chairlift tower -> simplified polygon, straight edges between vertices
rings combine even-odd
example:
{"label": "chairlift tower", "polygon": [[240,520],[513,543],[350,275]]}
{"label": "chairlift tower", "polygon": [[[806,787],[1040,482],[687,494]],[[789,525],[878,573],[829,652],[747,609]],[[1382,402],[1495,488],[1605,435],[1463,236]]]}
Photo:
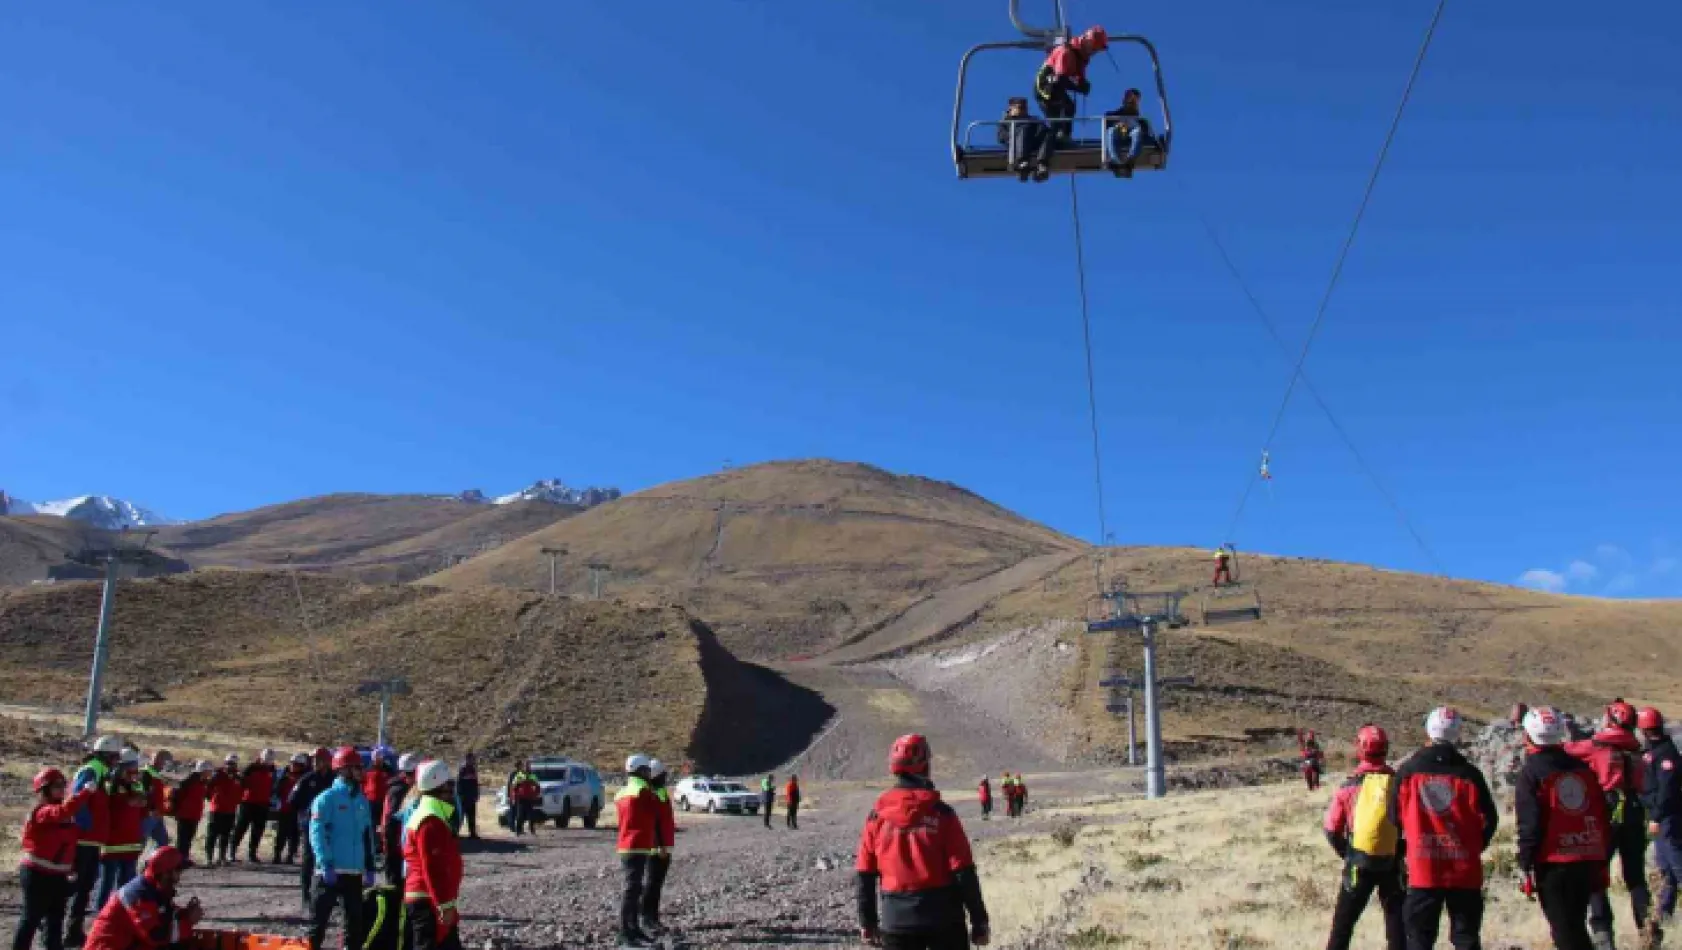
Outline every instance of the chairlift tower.
{"label": "chairlift tower", "polygon": [[[133,531],[125,528],[118,534],[119,542],[102,548],[87,547],[71,558],[88,565],[103,564],[105,571],[101,604],[96,633],[96,640],[84,716],[84,738],[92,739],[97,728],[104,671],[108,659],[110,628],[114,607],[119,569],[123,563],[140,564],[147,560],[147,546],[157,531]],[[122,545],[121,540],[139,538],[139,544]]]}
{"label": "chairlift tower", "polygon": [[367,695],[376,693],[380,694],[380,707],[376,745],[383,746],[388,745],[388,725],[391,702],[394,696],[409,695],[412,690],[404,678],[388,677],[383,679],[366,681],[360,684],[357,690],[357,695]]}
{"label": "chairlift tower", "polygon": [[611,566],[605,562],[591,561],[586,566],[590,573],[589,580],[593,600],[600,600],[602,595],[602,584],[604,577],[611,572]]}
{"label": "chairlift tower", "polygon": [[568,555],[568,550],[565,546],[559,547],[543,546],[539,552],[549,558],[549,594],[554,596],[557,592],[557,558]]}
{"label": "chairlift tower", "polygon": [[[1190,685],[1191,677],[1158,679],[1156,656],[1156,634],[1161,627],[1177,628],[1187,623],[1179,609],[1185,591],[1129,592],[1123,583],[1115,582],[1099,594],[1104,607],[1101,618],[1087,620],[1088,634],[1111,633],[1115,635],[1107,649],[1105,677],[1099,684],[1111,689],[1108,711],[1119,712],[1116,706],[1121,706],[1130,714],[1129,760],[1136,761],[1134,728],[1132,714],[1132,691],[1136,686],[1144,693],[1146,726],[1146,795],[1152,799],[1163,797],[1166,791],[1159,704],[1159,689],[1167,686]],[[1144,656],[1143,680],[1136,684],[1122,672],[1122,636],[1136,632],[1142,637]]]}

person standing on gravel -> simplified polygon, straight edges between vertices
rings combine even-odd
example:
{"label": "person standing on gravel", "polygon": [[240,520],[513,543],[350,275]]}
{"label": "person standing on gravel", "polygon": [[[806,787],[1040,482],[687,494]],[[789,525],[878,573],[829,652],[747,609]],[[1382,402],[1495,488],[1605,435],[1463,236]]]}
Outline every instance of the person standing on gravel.
{"label": "person standing on gravel", "polygon": [[522,836],[522,828],[529,825],[535,835],[535,822],[531,817],[534,806],[534,798],[541,795],[541,786],[531,774],[526,771],[526,761],[517,759],[507,782],[505,796],[510,805],[510,815],[515,837]]}
{"label": "person standing on gravel", "polygon": [[189,856],[204,814],[208,789],[207,781],[213,769],[207,761],[199,760],[194,764],[190,773],[173,789],[168,801],[168,811],[175,817],[176,835],[176,846],[181,853],[186,867],[190,868],[195,865]]}
{"label": "person standing on gravel", "polygon": [[651,945],[650,937],[640,928],[640,916],[645,881],[653,858],[661,854],[662,843],[660,802],[650,782],[653,760],[645,754],[633,754],[626,759],[627,782],[615,795],[615,807],[618,819],[617,850],[621,863],[624,883],[620,907],[619,936],[622,947],[643,947]]}
{"label": "person standing on gravel", "polygon": [[308,826],[315,800],[332,785],[334,778],[332,770],[332,753],[324,747],[315,749],[312,758],[312,770],[299,779],[288,798],[288,802],[299,825],[299,833],[302,838],[303,859],[300,866],[300,886],[302,905],[306,913],[312,912],[315,877],[315,853],[308,839]]}
{"label": "person standing on gravel", "polygon": [[164,816],[169,784],[162,773],[174,764],[173,755],[167,750],[160,749],[155,751],[148,765],[141,768],[140,777],[148,798],[148,814],[144,822],[143,835],[145,839],[159,847],[168,846],[171,842]]}
{"label": "person standing on gravel", "polygon": [[1450,941],[1455,950],[1478,950],[1481,946],[1481,928],[1484,910],[1482,853],[1494,838],[1499,817],[1484,774],[1457,750],[1463,727],[1463,717],[1452,707],[1438,707],[1427,718],[1426,731],[1431,743],[1414,754],[1395,771],[1387,809],[1401,827],[1409,889],[1403,906],[1409,950],[1429,950],[1435,946],[1445,906],[1450,922]]}
{"label": "person standing on gravel", "polygon": [[388,785],[382,812],[383,823],[381,832],[384,856],[385,883],[395,887],[402,886],[405,879],[402,840],[406,816],[400,815],[410,789],[415,783],[419,759],[414,753],[405,754],[399,759],[397,776]]}
{"label": "person standing on gravel", "polygon": [[458,835],[461,828],[465,827],[470,838],[475,839],[479,838],[476,828],[476,811],[480,794],[479,779],[475,752],[470,751],[465,754],[456,779],[456,791],[459,810],[456,821]]}
{"label": "person standing on gravel", "polygon": [[277,865],[283,863],[291,864],[296,862],[300,836],[298,814],[291,800],[291,794],[298,784],[308,773],[310,766],[309,755],[298,753],[291,757],[287,770],[279,775],[274,800],[277,804],[274,815],[275,825],[274,845],[271,863]]}
{"label": "person standing on gravel", "polygon": [[1666,730],[1664,717],[1658,709],[1646,706],[1638,714],[1638,726],[1645,746],[1644,761],[1647,769],[1645,802],[1649,824],[1647,829],[1654,840],[1655,863],[1662,881],[1651,926],[1656,938],[1659,923],[1669,921],[1676,907],[1679,880],[1682,876],[1682,755]]}
{"label": "person standing on gravel", "polygon": [[276,780],[273,750],[262,749],[256,759],[244,772],[241,781],[243,791],[232,841],[232,859],[237,861],[241,844],[248,832],[250,836],[247,846],[247,858],[252,863],[260,863],[258,852],[267,826]]}
{"label": "person standing on gravel", "polygon": [[992,791],[989,776],[983,775],[980,780],[978,787],[978,798],[981,810],[982,820],[989,820],[992,809]]}
{"label": "person standing on gravel", "polygon": [[984,947],[990,940],[989,920],[968,839],[956,813],[940,796],[929,777],[931,750],[925,737],[913,733],[896,739],[889,753],[889,768],[896,785],[880,795],[865,822],[856,858],[858,910],[863,941],[895,950],[965,950],[971,943]]}
{"label": "person standing on gravel", "polygon": [[763,824],[766,829],[770,829],[775,800],[774,774],[768,774],[761,780],[760,789],[761,808],[763,816]]}
{"label": "person standing on gravel", "polygon": [[[1635,733],[1639,719],[1635,707],[1619,698],[1607,706],[1604,724],[1591,739],[1565,742],[1563,750],[1590,767],[1607,802],[1609,823],[1610,862],[1620,861],[1622,877],[1629,895],[1633,920],[1638,931],[1645,927],[1650,908],[1651,895],[1646,881],[1647,819],[1641,796],[1645,786],[1645,771],[1638,757],[1642,747]],[[1589,907],[1589,926],[1598,942],[1608,947],[1613,944],[1614,916],[1608,890],[1595,891]]]}
{"label": "person standing on gravel", "polygon": [[1539,706],[1528,711],[1523,722],[1528,754],[1515,786],[1518,863],[1524,879],[1520,889],[1527,896],[1538,896],[1557,950],[1611,950],[1612,938],[1610,931],[1591,939],[1586,920],[1593,895],[1606,889],[1609,873],[1607,859],[1611,849],[1607,807],[1594,770],[1562,748],[1569,734],[1564,718],[1551,706]]}
{"label": "person standing on gravel", "polygon": [[74,871],[79,835],[75,817],[94,792],[93,786],[84,786],[77,796],[66,801],[67,780],[60,770],[49,768],[38,773],[31,784],[36,798],[22,831],[20,870],[21,911],[13,942],[13,950],[31,950],[37,930],[45,929],[47,950],[63,950],[65,914],[73,885],[69,875]]}
{"label": "person standing on gravel", "polygon": [[650,759],[650,786],[659,802],[659,853],[650,856],[645,886],[642,894],[640,915],[642,932],[656,938],[667,931],[662,923],[660,910],[664,883],[669,871],[675,839],[675,815],[670,798],[667,767],[658,759]]}
{"label": "person standing on gravel", "polygon": [[801,801],[801,791],[797,776],[792,774],[785,786],[784,793],[786,817],[786,827],[791,830],[798,830],[798,813]]}
{"label": "person standing on gravel", "polygon": [[404,914],[410,950],[462,950],[457,903],[463,872],[463,861],[452,824],[455,789],[448,765],[441,761],[428,759],[414,770],[414,786],[420,794],[404,821],[398,860],[388,857],[388,869],[393,862],[407,870],[403,884]]}
{"label": "person standing on gravel", "polygon": [[212,776],[207,791],[210,814],[206,843],[207,865],[214,867],[218,861],[218,852],[222,864],[230,863],[232,838],[237,816],[244,792],[238,770],[238,755],[231,754],[226,757],[223,768]]}
{"label": "person standing on gravel", "polygon": [[122,750],[122,743],[117,737],[99,737],[90,748],[90,756],[72,778],[71,792],[79,797],[84,789],[92,789],[77,812],[78,842],[75,859],[74,886],[66,942],[67,946],[79,946],[84,942],[83,927],[89,904],[101,875],[101,851],[108,832],[109,811],[104,786],[113,766],[118,763]]}
{"label": "person standing on gravel", "polygon": [[338,775],[332,786],[316,798],[311,807],[309,841],[321,879],[321,887],[315,894],[309,938],[310,950],[321,950],[335,906],[342,906],[344,918],[344,947],[362,947],[365,935],[362,913],[363,889],[375,885],[375,834],[371,810],[362,787],[363,767],[358,751],[347,745],[336,752],[331,763]]}
{"label": "person standing on gravel", "polygon": [[1322,825],[1330,846],[1345,861],[1326,950],[1349,950],[1357,923],[1376,890],[1385,921],[1386,950],[1405,950],[1404,901],[1406,886],[1401,874],[1398,850],[1399,830],[1387,808],[1394,772],[1386,762],[1389,748],[1387,733],[1378,725],[1366,724],[1358,732],[1356,742],[1358,766],[1335,792]]}

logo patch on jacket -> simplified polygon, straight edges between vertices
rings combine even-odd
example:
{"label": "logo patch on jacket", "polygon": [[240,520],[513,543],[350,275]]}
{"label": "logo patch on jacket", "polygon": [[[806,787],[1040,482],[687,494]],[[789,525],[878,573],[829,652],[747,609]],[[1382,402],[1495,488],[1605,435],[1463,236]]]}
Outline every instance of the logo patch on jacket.
{"label": "logo patch on jacket", "polygon": [[1422,800],[1431,811],[1438,814],[1445,814],[1449,812],[1454,802],[1455,794],[1455,789],[1452,781],[1446,778],[1429,778],[1423,784],[1421,790]]}
{"label": "logo patch on jacket", "polygon": [[1574,813],[1581,812],[1585,806],[1587,798],[1585,785],[1577,775],[1565,775],[1558,780],[1556,788],[1560,804],[1568,811]]}

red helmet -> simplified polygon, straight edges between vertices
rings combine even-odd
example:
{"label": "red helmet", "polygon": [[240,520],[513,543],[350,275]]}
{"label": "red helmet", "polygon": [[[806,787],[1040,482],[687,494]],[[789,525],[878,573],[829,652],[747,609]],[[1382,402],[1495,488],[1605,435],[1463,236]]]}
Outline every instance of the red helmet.
{"label": "red helmet", "polygon": [[354,747],[346,746],[339,749],[333,756],[331,766],[335,769],[341,769],[362,764],[361,756]]}
{"label": "red helmet", "polygon": [[1620,728],[1627,730],[1636,727],[1638,715],[1636,709],[1630,704],[1619,698],[1607,706],[1605,710],[1608,721]]}
{"label": "red helmet", "polygon": [[897,739],[891,749],[889,759],[890,772],[896,774],[927,775],[931,755],[929,744],[925,737],[919,734],[908,734]]}
{"label": "red helmet", "polygon": [[326,759],[331,760],[333,754],[332,750],[325,747],[317,747],[312,754],[312,759]]}
{"label": "red helmet", "polygon": [[1381,762],[1387,757],[1389,746],[1389,739],[1384,729],[1376,724],[1366,724],[1359,729],[1356,740],[1357,755],[1361,760],[1371,762]]}
{"label": "red helmet", "polygon": [[1658,731],[1664,729],[1664,718],[1662,714],[1657,708],[1648,706],[1641,709],[1637,717],[1637,724],[1640,729]]}
{"label": "red helmet", "polygon": [[163,875],[182,870],[184,862],[184,857],[180,851],[172,846],[164,846],[155,850],[147,861],[146,870],[146,876],[150,879],[155,879]]}
{"label": "red helmet", "polygon": [[34,777],[32,784],[33,791],[38,793],[55,784],[67,784],[66,778],[62,772],[55,768],[46,768],[37,773]]}
{"label": "red helmet", "polygon": [[1090,53],[1102,52],[1108,49],[1109,41],[1107,32],[1103,26],[1097,24],[1087,29],[1077,40],[1078,45],[1082,51]]}

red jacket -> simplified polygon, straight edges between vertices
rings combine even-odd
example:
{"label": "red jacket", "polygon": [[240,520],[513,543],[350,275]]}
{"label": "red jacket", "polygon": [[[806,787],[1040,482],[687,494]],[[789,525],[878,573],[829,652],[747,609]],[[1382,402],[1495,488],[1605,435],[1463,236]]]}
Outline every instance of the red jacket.
{"label": "red jacket", "polygon": [[178,911],[173,904],[173,894],[165,894],[147,874],[134,879],[119,889],[99,913],[87,935],[84,950],[155,950],[175,944],[187,944],[192,928],[179,919]]}
{"label": "red jacket", "polygon": [[243,804],[267,807],[272,801],[275,783],[275,768],[271,765],[259,762],[248,766],[242,778],[243,795],[241,800]]}
{"label": "red jacket", "polygon": [[[431,798],[423,798],[408,822],[403,838],[402,853],[405,870],[404,902],[429,902],[440,912],[456,907],[463,873],[463,864],[456,836],[445,816],[450,806]],[[439,934],[440,939],[450,932],[444,929]]]}
{"label": "red jacket", "polygon": [[224,769],[215,773],[210,780],[207,792],[211,814],[236,814],[245,792],[239,777]]}
{"label": "red jacket", "polygon": [[35,873],[61,877],[67,876],[73,871],[80,832],[75,823],[75,816],[94,791],[90,786],[59,805],[43,804],[34,807],[23,828],[20,866],[31,869]]}
{"label": "red jacket", "polygon": [[967,908],[973,925],[985,926],[986,916],[975,877],[971,846],[957,815],[925,781],[901,776],[898,786],[881,794],[865,823],[860,838],[855,867],[860,876],[860,908],[863,925],[875,930],[877,878],[883,891],[881,929],[887,932],[939,932],[962,924],[962,914]]}
{"label": "red jacket", "polygon": [[138,779],[131,783],[125,783],[112,778],[107,787],[108,825],[107,837],[102,847],[102,857],[111,860],[138,860],[144,849],[142,826],[144,820],[149,814],[149,799]]}
{"label": "red jacket", "polygon": [[617,849],[620,854],[657,854],[662,844],[660,802],[653,789],[645,780],[632,776],[614,798],[618,820]]}
{"label": "red jacket", "polygon": [[1392,782],[1389,812],[1396,821],[1405,842],[1407,878],[1412,887],[1469,890],[1481,889],[1483,882],[1482,854],[1493,838],[1499,818],[1483,774],[1449,744],[1437,743],[1420,750],[1399,767]]}
{"label": "red jacket", "polygon": [[1630,732],[1616,728],[1606,728],[1596,733],[1592,739],[1565,743],[1564,748],[1567,753],[1585,763],[1594,771],[1603,792],[1622,792],[1628,796],[1636,796],[1645,791],[1644,770],[1635,765],[1635,761],[1642,751],[1639,741]]}
{"label": "red jacket", "polygon": [[791,803],[797,804],[801,796],[801,792],[800,787],[797,781],[790,779],[785,785],[784,793],[785,801]]}
{"label": "red jacket", "polygon": [[661,848],[668,853],[675,847],[675,815],[669,791],[666,787],[662,786],[655,792],[660,805],[659,822],[659,835]]}
{"label": "red jacket", "polygon": [[279,774],[277,794],[280,803],[279,812],[283,814],[290,814],[293,810],[290,800],[290,795],[299,780],[305,772],[296,770],[293,766]]}
{"label": "red jacket", "polygon": [[204,813],[208,791],[206,781],[196,773],[184,779],[171,793],[169,799],[169,811],[178,821],[193,822],[201,821]]}
{"label": "red jacket", "polygon": [[376,814],[380,814],[385,802],[386,795],[389,789],[391,777],[383,768],[370,768],[365,774],[363,785],[364,796],[368,801]]}
{"label": "red jacket", "polygon": [[984,780],[979,783],[978,790],[979,801],[983,803],[991,803],[992,793],[990,782]]}

